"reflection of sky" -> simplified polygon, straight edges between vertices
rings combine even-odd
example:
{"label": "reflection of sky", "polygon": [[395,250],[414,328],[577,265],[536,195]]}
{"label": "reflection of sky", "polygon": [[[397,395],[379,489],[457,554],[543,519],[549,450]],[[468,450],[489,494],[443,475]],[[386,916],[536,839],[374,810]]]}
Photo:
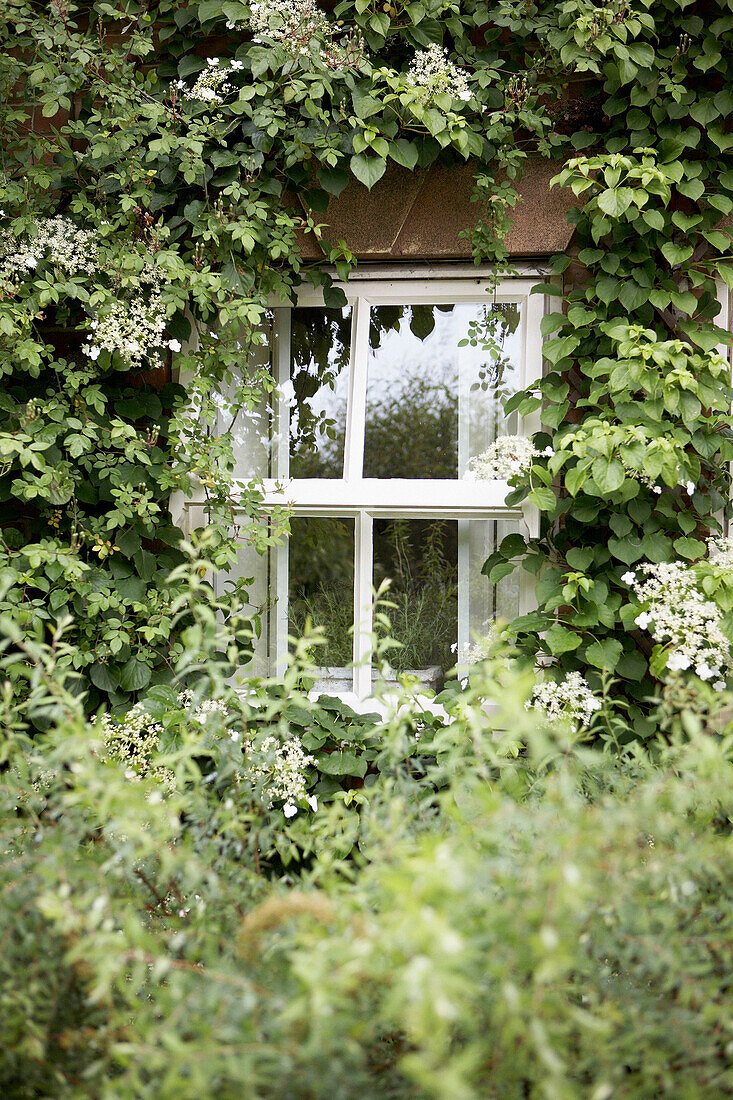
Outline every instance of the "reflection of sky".
{"label": "reflection of sky", "polygon": [[[447,389],[454,393],[462,429],[461,466],[464,470],[469,455],[480,453],[499,432],[514,430],[511,426],[503,425],[492,371],[493,357],[482,345],[458,347],[459,342],[469,335],[471,322],[496,317],[497,321],[491,328],[494,339],[501,344],[501,354],[509,360],[499,384],[504,392],[513,393],[519,386],[521,355],[521,326],[500,336],[500,310],[490,303],[462,303],[445,312],[433,307],[434,329],[422,340],[410,331],[410,307],[399,321],[399,328],[381,332],[380,346],[369,353],[367,392],[367,421],[369,417],[369,408],[398,397],[412,383],[416,382]],[[348,369],[344,368],[333,380],[333,385],[323,385],[308,401],[314,416],[337,421],[344,419],[349,385]],[[338,356],[334,348],[328,354],[329,373],[335,372]],[[309,374],[318,374],[319,366],[312,360],[308,367]],[[471,390],[472,384],[488,381],[488,388]],[[292,436],[297,430],[297,410],[293,409]],[[377,318],[381,307],[373,307]]]}
{"label": "reflection of sky", "polygon": [[[409,313],[401,319],[399,329],[382,334],[379,348],[370,353],[368,390],[376,397],[387,393],[389,389],[401,389],[406,375],[413,377],[420,376],[435,383],[455,387],[459,377],[462,389],[480,380],[481,367],[491,366],[492,357],[482,346],[458,348],[458,343],[469,335],[470,323],[492,315],[492,306],[469,303],[455,305],[449,313],[434,308],[435,328],[425,339],[421,340],[411,332]],[[518,327],[514,333],[507,333],[502,340],[502,353],[511,360],[512,370],[505,375],[506,384],[513,380],[516,389],[520,359],[521,335]],[[494,336],[498,335],[498,324],[494,328]]]}

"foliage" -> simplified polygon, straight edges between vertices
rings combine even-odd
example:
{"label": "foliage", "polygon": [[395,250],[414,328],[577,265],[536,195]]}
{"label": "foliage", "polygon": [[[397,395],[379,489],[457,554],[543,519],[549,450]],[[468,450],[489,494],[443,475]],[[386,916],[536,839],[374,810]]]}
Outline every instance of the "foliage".
{"label": "foliage", "polygon": [[[544,410],[537,451],[554,450],[510,499],[528,498],[548,520],[542,538],[519,552],[514,539],[486,567],[499,576],[518,558],[539,574],[537,612],[514,625],[527,653],[549,647],[559,676],[578,670],[614,673],[620,702],[632,700],[627,736],[650,735],[649,699],[655,688],[649,643],[623,619],[622,570],[638,562],[697,558],[728,497],[730,387],[723,362],[716,358],[717,281],[733,286],[727,218],[733,211],[730,73],[733,19],[727,4],[640,0],[633,4],[507,0],[491,5],[435,0],[380,5],[342,0],[331,14],[311,3],[245,4],[239,0],[84,2],[8,0],[2,35],[2,278],[0,326],[6,381],[0,412],[3,608],[37,639],[71,615],[76,646],[65,654],[91,707],[104,700],[122,708],[147,686],[168,679],[181,647],[171,609],[179,595],[163,578],[180,557],[165,511],[170,492],[203,491],[219,545],[210,554],[219,565],[233,561],[238,540],[264,547],[279,534],[254,523],[261,494],[232,480],[233,448],[242,418],[268,402],[275,383],[267,367],[251,371],[270,300],[286,300],[303,279],[323,286],[326,305],[337,310],[344,302],[323,267],[303,265],[301,234],[323,238],[319,216],[346,185],[373,187],[392,162],[409,170],[471,161],[476,170],[477,228],[472,234],[475,259],[500,263],[516,182],[528,153],[564,157],[555,182],[578,195],[574,252],[555,261],[557,281],[537,290],[561,295],[564,307],[544,319],[545,355],[552,369],[536,392],[510,399],[509,409]],[[347,242],[324,242],[324,256],[342,278],[354,263]],[[160,383],[170,351],[186,387]],[[230,614],[247,599],[244,580],[232,589]],[[216,397],[223,388],[232,396],[226,417]]]}
{"label": "foliage", "polygon": [[[2,951],[0,995],[6,1032],[0,1059],[3,1095],[182,1097],[382,1096],[721,1095],[731,1087],[729,970],[731,737],[711,738],[694,714],[688,721],[689,740],[657,755],[590,752],[526,707],[534,677],[504,650],[473,668],[469,685],[442,696],[452,721],[418,714],[408,689],[398,694],[381,722],[307,700],[309,653],[301,646],[280,688],[248,698],[226,686],[225,626],[202,601],[186,634],[192,687],[180,702],[156,687],[143,705],[159,729],[156,763],[175,777],[172,784],[154,768],[131,768],[63,686],[63,638],[13,654],[16,629],[4,618],[2,672],[21,669],[29,685],[22,707],[6,691],[2,713]],[[308,781],[319,802],[288,819],[269,799],[252,748],[264,735],[293,740],[294,731],[316,761]],[[26,734],[42,714],[54,727],[33,743]],[[199,584],[195,559],[180,584]],[[193,659],[197,635],[209,659]],[[487,718],[486,697],[499,705]],[[529,748],[517,756],[515,737]]]}

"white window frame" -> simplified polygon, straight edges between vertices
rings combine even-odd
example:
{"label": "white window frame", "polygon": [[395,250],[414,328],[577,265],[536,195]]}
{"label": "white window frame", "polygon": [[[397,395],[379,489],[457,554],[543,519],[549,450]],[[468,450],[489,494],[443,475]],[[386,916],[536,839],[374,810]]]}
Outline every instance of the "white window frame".
{"label": "white window frame", "polygon": [[[373,479],[361,477],[364,451],[369,350],[369,314],[372,306],[475,303],[485,301],[520,303],[521,349],[520,389],[542,377],[541,321],[548,305],[544,295],[529,293],[548,273],[534,266],[494,284],[478,267],[434,268],[419,266],[358,272],[348,282],[339,283],[353,312],[343,479],[298,479],[289,477],[289,405],[281,400],[273,418],[272,476],[263,479],[264,510],[285,507],[293,517],[342,517],[354,520],[354,589],[353,690],[337,694],[357,707],[372,694],[373,559],[372,534],[374,518],[447,519],[459,521],[459,563],[468,550],[467,520],[512,520],[520,524],[528,538],[539,534],[539,511],[527,502],[512,508],[504,503],[509,488],[505,481],[470,481],[457,479]],[[277,677],[284,673],[288,658],[288,541],[273,549],[274,598],[269,663]],[[290,306],[272,302],[276,320],[271,359],[279,387],[290,381]],[[467,644],[468,591],[459,592],[459,647]],[[321,290],[306,286],[299,291],[297,306],[324,306]],[[520,584],[520,610],[529,610],[533,597],[530,578],[523,575]],[[540,415],[536,412],[520,421],[520,432],[528,436],[540,428]],[[200,502],[186,501],[186,525],[201,521]]]}

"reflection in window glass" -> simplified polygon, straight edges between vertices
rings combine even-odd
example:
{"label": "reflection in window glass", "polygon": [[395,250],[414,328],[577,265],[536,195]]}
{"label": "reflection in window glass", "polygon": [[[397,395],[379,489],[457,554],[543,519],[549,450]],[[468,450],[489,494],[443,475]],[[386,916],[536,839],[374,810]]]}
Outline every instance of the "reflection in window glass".
{"label": "reflection in window glass", "polygon": [[486,635],[496,618],[508,621],[520,615],[520,585],[521,569],[517,569],[507,577],[503,578],[496,584],[491,584],[481,570],[488,557],[495,552],[506,536],[520,532],[519,523],[511,520],[471,520],[460,522],[460,574],[462,594],[462,610],[466,616],[468,640],[470,645]]}
{"label": "reflection in window glass", "polygon": [[445,674],[456,662],[454,648],[457,638],[458,592],[458,553],[457,522],[447,520],[413,520],[399,519],[374,519],[374,583],[377,588],[386,577],[392,581],[386,598],[393,606],[384,609],[391,623],[392,636],[401,643],[401,648],[390,649],[385,657],[395,671],[422,670],[430,686],[439,687]]}
{"label": "reflection in window glass", "polygon": [[294,390],[290,424],[290,475],[294,477],[341,478],[343,474],[344,445],[351,332],[351,308],[331,309],[322,307],[294,308],[291,314],[291,379]]}
{"label": "reflection in window glass", "polygon": [[364,466],[365,478],[436,478],[453,479],[464,474],[470,458],[481,453],[500,435],[516,432],[516,418],[504,418],[503,402],[520,387],[521,348],[520,305],[494,302],[450,305],[378,306],[371,309]]}
{"label": "reflection in window glass", "polygon": [[352,519],[294,517],[291,521],[291,534],[289,540],[289,614],[288,633],[294,636],[302,636],[308,617],[315,626],[323,627],[328,643],[314,651],[319,666],[342,667],[351,663],[353,651],[352,644],[354,565],[354,523]]}

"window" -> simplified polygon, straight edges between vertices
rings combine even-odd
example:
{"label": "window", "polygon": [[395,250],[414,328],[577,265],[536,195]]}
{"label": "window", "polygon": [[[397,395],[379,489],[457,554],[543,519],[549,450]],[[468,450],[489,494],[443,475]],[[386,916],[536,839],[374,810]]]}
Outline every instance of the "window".
{"label": "window", "polygon": [[245,576],[254,576],[253,600],[269,607],[258,656],[261,671],[282,672],[287,658],[288,634],[299,633],[309,615],[328,635],[317,689],[363,700],[371,694],[376,673],[371,656],[374,588],[388,578],[392,633],[404,646],[389,653],[394,670],[415,672],[427,685],[439,688],[446,671],[497,615],[508,619],[528,607],[528,593],[517,573],[493,586],[481,572],[482,565],[505,536],[513,532],[536,533],[535,509],[505,506],[505,482],[467,480],[470,462],[499,435],[533,432],[538,426],[503,415],[504,399],[540,375],[542,296],[529,293],[538,276],[510,279],[494,288],[474,271],[430,279],[416,269],[405,277],[361,276],[344,286],[348,304],[340,309],[326,308],[315,290],[305,290],[295,308],[274,307],[268,346],[281,397],[270,417],[239,440],[239,476],[265,475],[266,505],[289,505],[292,536],[264,561],[243,549],[239,567]]}

